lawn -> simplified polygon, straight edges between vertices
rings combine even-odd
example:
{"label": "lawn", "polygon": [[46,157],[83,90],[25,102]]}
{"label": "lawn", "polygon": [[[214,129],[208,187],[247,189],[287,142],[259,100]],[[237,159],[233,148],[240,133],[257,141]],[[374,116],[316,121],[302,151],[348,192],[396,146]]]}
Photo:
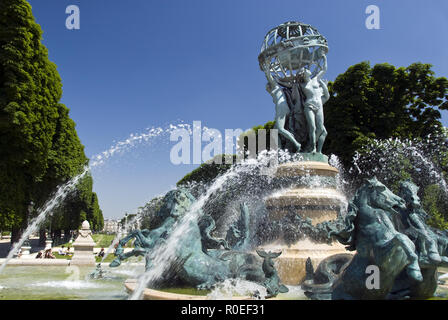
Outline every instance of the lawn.
{"label": "lawn", "polygon": [[60,255],[56,252],[52,252],[56,259],[64,259],[71,260],[72,256]]}
{"label": "lawn", "polygon": [[[64,259],[71,260],[72,258],[72,256],[60,255],[56,252],[53,252],[53,253],[57,260],[58,259]],[[116,256],[112,253],[110,254],[109,254],[103,262],[106,263],[110,263],[115,257]],[[101,262],[102,258],[95,255],[95,259],[96,263],[97,263]]]}
{"label": "lawn", "polygon": [[92,237],[96,244],[96,247],[101,247],[108,248],[112,243],[115,238],[115,235],[113,234],[93,234]]}
{"label": "lawn", "polygon": [[[109,263],[113,261],[115,259],[115,255],[112,253],[110,253],[103,262],[105,263]],[[95,259],[97,263],[101,262],[102,258],[97,256],[95,256]]]}
{"label": "lawn", "polygon": [[[92,237],[95,243],[96,243],[95,247],[98,248],[108,248],[112,243],[115,238],[116,234],[93,234]],[[56,246],[60,247],[63,246],[65,247],[69,247],[67,246],[73,247],[73,245],[72,244],[67,242],[68,243],[62,243]],[[134,246],[129,243],[125,246],[128,247],[132,247]]]}

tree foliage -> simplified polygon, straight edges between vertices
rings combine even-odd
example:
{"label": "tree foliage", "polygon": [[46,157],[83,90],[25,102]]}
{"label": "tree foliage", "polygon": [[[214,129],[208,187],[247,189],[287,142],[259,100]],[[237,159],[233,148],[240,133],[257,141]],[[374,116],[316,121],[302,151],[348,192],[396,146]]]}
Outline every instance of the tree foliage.
{"label": "tree foliage", "polygon": [[156,217],[156,213],[159,211],[162,206],[162,203],[163,197],[161,196],[154,198],[147,203],[144,207],[140,208],[141,210],[141,229],[151,229],[153,226],[153,221]]}
{"label": "tree foliage", "polygon": [[349,166],[356,151],[373,139],[387,139],[393,137],[399,137],[403,139],[424,138],[430,134],[439,133],[442,127],[440,121],[441,115],[439,110],[448,110],[448,80],[443,77],[435,77],[430,64],[415,63],[406,68],[401,66],[397,68],[387,63],[374,65],[373,69],[367,61],[352,66],[344,73],[339,75],[334,82],[329,84],[330,100],[324,105],[325,123],[328,135],[324,148],[325,154],[336,154],[345,165]]}
{"label": "tree foliage", "polygon": [[423,206],[425,210],[429,216],[428,223],[432,226],[439,229],[444,230],[448,229],[448,216],[447,203],[446,199],[447,195],[444,195],[441,189],[437,184],[433,184],[428,186],[424,191],[422,202]]}
{"label": "tree foliage", "polygon": [[[55,64],[49,60],[47,48],[41,44],[42,30],[35,21],[29,3],[24,0],[1,0],[0,5],[0,227],[20,230],[25,226],[28,216],[28,207],[31,202],[35,202],[35,207],[41,206],[58,185],[80,173],[88,161],[84,153],[84,149],[76,133],[74,122],[69,118],[69,109],[59,103],[62,95],[62,83]],[[97,201],[90,187],[85,203],[97,207]],[[103,219],[98,215],[94,221]],[[93,211],[100,212],[99,207]]]}
{"label": "tree foliage", "polygon": [[186,175],[180,180],[177,182],[177,186],[182,186],[191,184],[196,183],[206,184],[211,182],[218,176],[226,172],[231,166],[231,164],[226,164],[226,157],[230,157],[232,159],[232,163],[235,163],[236,159],[236,155],[229,155],[221,154],[223,155],[218,155],[208,161],[205,162],[195,169]]}
{"label": "tree foliage", "polygon": [[446,133],[440,121],[441,117],[440,110],[448,110],[448,80],[443,77],[435,77],[431,64],[415,63],[407,67],[395,67],[389,64],[378,64],[373,67],[366,61],[350,67],[345,73],[338,76],[335,81],[329,84],[330,100],[324,105],[325,123],[328,135],[324,148],[325,154],[336,154],[349,172],[350,185],[352,189],[359,187],[364,178],[375,175],[392,189],[396,191],[400,182],[410,178],[420,186],[420,196],[425,198],[424,205],[431,217],[430,223],[441,228],[448,219],[448,213],[445,209],[448,197],[438,196],[429,200],[430,190],[434,191],[433,183],[445,178],[447,167],[448,146]]}

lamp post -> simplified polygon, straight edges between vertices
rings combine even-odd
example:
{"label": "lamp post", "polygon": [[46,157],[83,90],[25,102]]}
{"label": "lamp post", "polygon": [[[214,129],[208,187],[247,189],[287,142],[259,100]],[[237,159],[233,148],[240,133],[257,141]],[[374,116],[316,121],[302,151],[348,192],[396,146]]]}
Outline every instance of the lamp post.
{"label": "lamp post", "polygon": [[45,250],[50,249],[51,249],[52,245],[52,240],[51,231],[52,215],[51,213],[49,216],[49,218],[50,220],[48,236],[45,242]]}
{"label": "lamp post", "polygon": [[128,213],[125,213],[124,222],[122,226],[122,230],[124,231],[126,230],[127,222]]}
{"label": "lamp post", "polygon": [[[29,224],[29,220],[34,208],[34,204],[33,201],[31,201],[28,207],[27,221],[26,225],[28,228]],[[28,236],[22,245],[26,247],[31,247],[30,241]]]}
{"label": "lamp post", "polygon": [[[31,246],[30,241],[28,236],[23,243],[21,247],[22,256],[25,258],[26,257],[30,255]],[[33,211],[34,205],[35,204],[31,201],[28,207],[28,213],[26,219],[26,225],[28,229],[29,223],[29,219]]]}

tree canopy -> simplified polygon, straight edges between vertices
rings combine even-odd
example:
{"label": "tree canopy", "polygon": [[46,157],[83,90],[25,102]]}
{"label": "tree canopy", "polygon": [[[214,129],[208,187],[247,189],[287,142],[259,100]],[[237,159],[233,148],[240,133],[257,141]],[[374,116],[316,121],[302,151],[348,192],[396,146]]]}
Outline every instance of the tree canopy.
{"label": "tree canopy", "polygon": [[[1,0],[0,5],[0,227],[19,230],[26,225],[29,203],[34,202],[36,207],[42,205],[55,188],[81,172],[83,167],[88,164],[83,147],[76,133],[75,124],[69,117],[69,109],[59,102],[62,95],[62,83],[55,64],[49,60],[47,50],[42,43],[42,30],[34,20],[30,4],[24,0]],[[89,205],[95,201],[90,187]]]}
{"label": "tree canopy", "polygon": [[419,138],[424,138],[430,134],[440,133],[442,128],[440,110],[448,110],[448,80],[443,77],[435,77],[430,64],[414,63],[407,67],[395,67],[387,63],[377,64],[372,68],[368,62],[362,62],[348,68],[346,72],[338,76],[335,81],[329,84],[330,100],[324,105],[325,123],[328,134],[324,147],[324,153],[337,155],[345,165],[349,165],[356,151],[372,139],[384,139],[395,137],[410,139]]}

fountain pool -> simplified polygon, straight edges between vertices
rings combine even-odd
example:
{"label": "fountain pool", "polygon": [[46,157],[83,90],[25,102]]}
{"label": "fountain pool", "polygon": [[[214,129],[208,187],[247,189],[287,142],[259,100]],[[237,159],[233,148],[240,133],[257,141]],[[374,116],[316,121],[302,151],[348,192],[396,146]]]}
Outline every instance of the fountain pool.
{"label": "fountain pool", "polygon": [[0,276],[0,300],[125,300],[129,297],[123,284],[126,279],[144,272],[144,265],[128,265],[124,264],[120,270],[114,269],[104,268],[107,273],[104,279],[89,279],[88,274],[92,272],[92,267],[80,267],[70,266],[66,267],[56,266],[7,266]]}

